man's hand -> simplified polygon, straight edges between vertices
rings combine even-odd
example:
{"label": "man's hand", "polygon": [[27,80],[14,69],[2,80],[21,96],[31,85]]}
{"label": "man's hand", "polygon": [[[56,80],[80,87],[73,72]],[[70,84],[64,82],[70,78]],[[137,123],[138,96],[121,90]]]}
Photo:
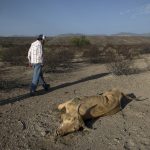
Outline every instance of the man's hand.
{"label": "man's hand", "polygon": [[32,65],[33,64],[29,63],[29,67],[32,67]]}

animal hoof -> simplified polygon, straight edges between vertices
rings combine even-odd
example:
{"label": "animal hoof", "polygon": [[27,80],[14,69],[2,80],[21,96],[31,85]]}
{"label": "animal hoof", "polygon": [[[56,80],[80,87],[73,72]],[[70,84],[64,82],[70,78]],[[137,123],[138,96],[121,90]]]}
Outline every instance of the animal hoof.
{"label": "animal hoof", "polygon": [[86,129],[85,127],[83,131],[88,132],[90,132],[90,129],[86,127]]}

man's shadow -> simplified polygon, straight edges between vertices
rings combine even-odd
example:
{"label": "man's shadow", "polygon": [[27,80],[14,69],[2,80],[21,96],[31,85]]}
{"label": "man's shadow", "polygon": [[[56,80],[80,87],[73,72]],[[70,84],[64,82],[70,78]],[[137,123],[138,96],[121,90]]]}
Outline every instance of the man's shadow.
{"label": "man's shadow", "polygon": [[[56,90],[70,86],[80,83],[85,82],[87,81],[101,78],[109,74],[110,73],[100,73],[102,74],[97,74],[86,77],[76,81],[70,82],[69,82],[55,86],[56,87],[51,87],[50,90],[46,91],[43,90],[43,89],[36,92],[35,96],[43,95]],[[21,101],[30,97],[31,97],[30,94],[31,93],[28,93],[14,97],[6,99],[4,99],[0,100],[0,105],[5,105],[11,103],[15,103],[17,101]]]}

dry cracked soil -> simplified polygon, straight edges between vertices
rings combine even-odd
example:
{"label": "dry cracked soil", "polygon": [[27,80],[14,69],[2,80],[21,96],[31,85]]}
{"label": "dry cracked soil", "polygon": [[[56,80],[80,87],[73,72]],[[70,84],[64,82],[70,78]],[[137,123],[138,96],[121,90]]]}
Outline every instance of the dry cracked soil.
{"label": "dry cracked soil", "polygon": [[[125,149],[130,150],[148,150],[150,147],[150,77],[150,71],[146,71],[130,75],[116,76],[107,71],[105,65],[93,64],[79,63],[74,71],[61,73],[45,74],[47,82],[51,84],[51,88],[48,92],[44,92],[40,86],[38,88],[37,96],[30,97],[28,93],[28,88],[22,88],[22,86],[18,86],[17,88],[13,87],[7,91],[1,90],[0,95],[0,150],[63,150],[61,149],[69,150],[120,150]],[[133,101],[127,104],[123,110],[114,115],[99,118],[95,120],[86,121],[86,125],[90,128],[90,131],[80,131],[72,133],[62,137],[55,137],[55,131],[60,123],[60,113],[57,109],[58,104],[75,97],[80,96],[85,96],[96,95],[115,87],[127,94],[133,94],[143,101]],[[23,75],[18,76],[18,81],[23,80],[27,82],[23,84],[29,84],[32,74],[32,70],[28,68],[25,68],[21,71]],[[10,67],[1,67],[7,76],[11,75],[11,79],[15,78],[16,70],[20,70],[18,69],[10,70]]]}

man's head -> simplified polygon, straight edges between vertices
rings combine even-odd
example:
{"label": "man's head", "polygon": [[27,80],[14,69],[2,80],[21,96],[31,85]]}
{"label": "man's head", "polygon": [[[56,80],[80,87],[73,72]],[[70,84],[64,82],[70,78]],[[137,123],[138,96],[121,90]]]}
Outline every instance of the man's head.
{"label": "man's head", "polygon": [[43,45],[46,38],[43,34],[40,34],[37,39],[38,40],[42,42]]}

